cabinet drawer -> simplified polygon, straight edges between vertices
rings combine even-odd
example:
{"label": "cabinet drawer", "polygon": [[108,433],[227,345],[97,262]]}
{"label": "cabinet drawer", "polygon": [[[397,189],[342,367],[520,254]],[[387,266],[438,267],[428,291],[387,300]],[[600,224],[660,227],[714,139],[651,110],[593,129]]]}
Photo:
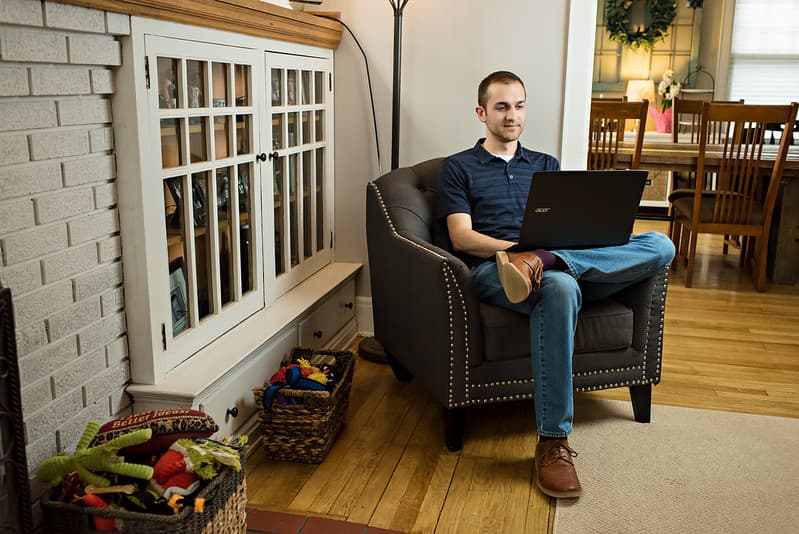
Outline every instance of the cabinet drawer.
{"label": "cabinet drawer", "polygon": [[281,361],[292,353],[297,341],[296,329],[292,327],[271,340],[260,348],[245,361],[217,381],[196,399],[197,408],[209,414],[219,426],[219,435],[224,436],[233,435],[256,411],[252,388],[263,385],[280,367]]}
{"label": "cabinet drawer", "polygon": [[351,280],[330,295],[327,299],[306,318],[299,323],[299,338],[301,347],[315,349],[323,348],[342,327],[355,316],[355,280]]}

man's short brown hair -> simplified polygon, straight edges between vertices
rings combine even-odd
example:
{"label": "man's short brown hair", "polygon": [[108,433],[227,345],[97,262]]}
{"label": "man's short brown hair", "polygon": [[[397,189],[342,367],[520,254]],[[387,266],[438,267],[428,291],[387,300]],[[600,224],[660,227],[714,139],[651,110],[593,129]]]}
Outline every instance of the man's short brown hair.
{"label": "man's short brown hair", "polygon": [[507,71],[495,71],[484,78],[481,82],[478,88],[478,105],[484,109],[485,109],[487,102],[487,95],[488,87],[493,83],[500,83],[509,84],[517,82],[521,85],[526,94],[526,90],[522,81],[518,76],[511,72]]}

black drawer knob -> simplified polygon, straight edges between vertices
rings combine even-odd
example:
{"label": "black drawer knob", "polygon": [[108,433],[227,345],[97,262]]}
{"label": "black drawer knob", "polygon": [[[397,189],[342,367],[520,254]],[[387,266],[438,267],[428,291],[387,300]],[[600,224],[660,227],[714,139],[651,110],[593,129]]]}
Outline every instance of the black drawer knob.
{"label": "black drawer knob", "polygon": [[235,407],[229,408],[226,411],[226,415],[230,416],[234,418],[238,416],[239,411],[237,407],[233,406]]}
{"label": "black drawer knob", "polygon": [[353,304],[352,302],[348,302],[344,304],[344,307],[347,309],[353,309]]}
{"label": "black drawer knob", "polygon": [[318,330],[313,332],[313,337],[321,339],[323,334],[321,330]]}

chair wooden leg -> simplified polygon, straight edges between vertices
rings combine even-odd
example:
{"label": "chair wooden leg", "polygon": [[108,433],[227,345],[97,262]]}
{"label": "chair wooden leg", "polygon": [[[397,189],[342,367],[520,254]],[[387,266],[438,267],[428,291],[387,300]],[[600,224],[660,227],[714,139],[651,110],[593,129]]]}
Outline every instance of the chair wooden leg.
{"label": "chair wooden leg", "polygon": [[671,264],[671,270],[676,270],[679,255],[681,234],[682,234],[682,226],[676,219],[672,219],[672,224],[669,235],[673,243],[675,250],[675,256]]}
{"label": "chair wooden leg", "polygon": [[456,408],[452,409],[445,409],[444,417],[445,421],[445,445],[449,451],[454,452],[461,450],[463,446],[463,439],[465,427],[465,408]]}
{"label": "chair wooden leg", "polygon": [[645,385],[629,386],[631,400],[633,408],[634,417],[637,422],[644,423],[649,423],[651,419],[651,404],[652,384],[643,384]]}
{"label": "chair wooden leg", "polygon": [[693,230],[687,226],[683,225],[682,229],[682,233],[680,239],[680,247],[679,254],[686,263],[688,255],[689,245],[691,238],[693,234]]}
{"label": "chair wooden leg", "polygon": [[743,236],[741,239],[741,252],[739,264],[742,269],[746,268],[749,264],[749,260],[751,260],[753,256],[753,253],[756,247],[757,242],[754,237],[750,236]]}
{"label": "chair wooden leg", "polygon": [[692,287],[692,279],[695,260],[697,240],[697,233],[693,231],[689,231],[690,237],[689,236],[688,253],[686,271],[685,287]]}
{"label": "chair wooden leg", "polygon": [[761,238],[755,240],[754,253],[755,259],[752,272],[756,290],[759,292],[764,292],[766,288],[767,260],[767,242],[762,236]]}

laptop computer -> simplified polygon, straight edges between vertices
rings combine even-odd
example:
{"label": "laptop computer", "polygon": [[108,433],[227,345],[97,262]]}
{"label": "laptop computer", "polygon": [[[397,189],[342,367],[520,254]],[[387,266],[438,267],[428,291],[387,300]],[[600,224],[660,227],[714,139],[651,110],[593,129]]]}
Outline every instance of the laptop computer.
{"label": "laptop computer", "polygon": [[518,245],[510,250],[592,248],[626,244],[630,238],[635,218],[648,174],[647,170],[605,170],[601,171],[541,171],[534,173],[529,193]]}

